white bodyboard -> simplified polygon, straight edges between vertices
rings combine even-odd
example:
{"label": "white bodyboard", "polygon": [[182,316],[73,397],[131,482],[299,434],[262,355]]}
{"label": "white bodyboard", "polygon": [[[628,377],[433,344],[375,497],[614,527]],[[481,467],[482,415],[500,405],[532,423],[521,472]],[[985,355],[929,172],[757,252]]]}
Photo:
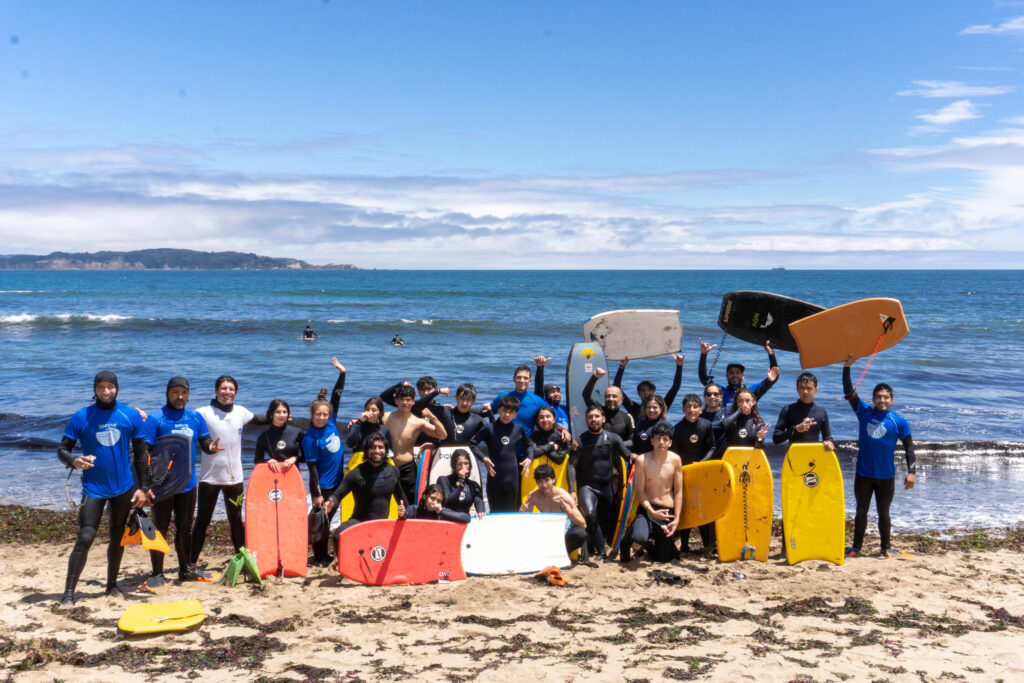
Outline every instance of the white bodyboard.
{"label": "white bodyboard", "polygon": [[463,538],[462,553],[463,566],[467,574],[488,575],[514,573],[533,573],[552,565],[562,568],[569,567],[571,563],[565,548],[565,536],[567,517],[564,513],[492,513],[482,519],[474,518],[470,522]]}
{"label": "white bodyboard", "polygon": [[469,445],[458,444],[438,447],[432,456],[428,480],[428,484],[434,484],[441,478],[452,473],[451,462],[451,456],[454,451],[460,449],[466,450],[470,455],[471,469],[469,478],[482,486],[480,471],[477,459]]}
{"label": "white bodyboard", "polygon": [[683,331],[678,310],[647,310],[639,309],[608,311],[594,316],[583,325],[584,339],[602,345],[607,360],[638,359],[680,352]]}

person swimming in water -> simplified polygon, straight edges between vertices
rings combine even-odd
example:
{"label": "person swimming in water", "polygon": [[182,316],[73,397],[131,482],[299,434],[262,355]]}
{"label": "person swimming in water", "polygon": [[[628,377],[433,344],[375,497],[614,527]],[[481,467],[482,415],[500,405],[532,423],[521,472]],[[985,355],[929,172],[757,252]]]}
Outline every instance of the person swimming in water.
{"label": "person swimming in water", "polygon": [[400,334],[396,333],[391,341],[391,344],[397,346],[401,346],[405,343]]}
{"label": "person swimming in water", "polygon": [[313,330],[308,323],[303,332],[303,339],[308,341],[318,339],[319,335]]}

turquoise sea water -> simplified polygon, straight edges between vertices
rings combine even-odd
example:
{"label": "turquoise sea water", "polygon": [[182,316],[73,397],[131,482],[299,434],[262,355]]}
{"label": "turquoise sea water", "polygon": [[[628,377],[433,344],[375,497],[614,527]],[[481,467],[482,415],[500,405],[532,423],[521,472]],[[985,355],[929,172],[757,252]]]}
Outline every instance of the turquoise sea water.
{"label": "turquoise sea water", "polygon": [[[901,299],[912,332],[902,343],[877,355],[864,382],[868,386],[883,380],[895,387],[895,409],[910,421],[916,441],[923,443],[918,489],[896,497],[896,521],[926,527],[1024,521],[1024,507],[1016,493],[1024,476],[1024,306],[1021,301],[1024,279],[1018,271],[467,271],[348,271],[274,272],[216,271],[102,272],[0,271],[0,500],[49,507],[64,506],[63,471],[53,454],[67,418],[91,399],[91,378],[101,368],[119,373],[122,401],[148,409],[160,407],[167,378],[182,373],[192,380],[192,407],[208,402],[216,376],[230,373],[240,380],[239,402],[260,413],[273,397],[285,397],[300,415],[321,387],[333,384],[332,355],[348,366],[348,381],[340,412],[343,419],[357,415],[364,399],[397,381],[432,374],[445,387],[471,380],[485,399],[509,388],[513,368],[538,353],[553,357],[547,380],[564,381],[565,358],[572,343],[582,338],[582,322],[599,311],[629,308],[678,308],[684,327],[683,351],[687,356],[682,393],[697,391],[698,338],[722,342],[716,321],[722,293],[740,289],[765,290],[829,306],[878,295]],[[856,421],[841,397],[841,366],[816,369],[821,385],[818,401],[828,409],[838,440],[856,439]],[[761,401],[761,411],[772,423],[782,405],[795,400],[796,354],[779,351],[782,379]],[[674,364],[670,358],[634,360],[627,370],[623,387],[633,395],[637,381],[651,378],[663,392],[670,385]],[[737,360],[748,366],[748,382],[759,380],[767,366],[763,349],[728,338],[719,363]],[[308,321],[321,336],[309,344],[298,338]],[[403,348],[388,343],[396,331],[408,342]],[[848,454],[843,469],[853,470]],[[681,416],[678,401],[671,414]]]}

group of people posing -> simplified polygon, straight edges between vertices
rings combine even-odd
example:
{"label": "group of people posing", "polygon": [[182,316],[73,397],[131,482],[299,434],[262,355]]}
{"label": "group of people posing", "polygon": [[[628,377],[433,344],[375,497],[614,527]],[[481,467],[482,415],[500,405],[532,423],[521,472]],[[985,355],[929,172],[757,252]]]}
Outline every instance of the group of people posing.
{"label": "group of people posing", "polygon": [[[62,605],[74,604],[76,586],[104,510],[109,507],[110,534],[106,594],[122,594],[117,581],[123,549],[119,543],[131,509],[149,505],[156,528],[166,535],[173,517],[179,580],[209,581],[213,576],[198,565],[217,500],[222,497],[235,550],[244,545],[242,431],[250,421],[267,425],[257,440],[253,461],[279,471],[305,464],[313,508],[332,519],[345,495],[353,496],[353,513],[333,534],[336,554],[339,532],[358,522],[387,518],[396,499],[399,516],[463,522],[487,512],[538,511],[567,513],[566,547],[588,562],[605,558],[616,521],[614,501],[624,474],[632,464],[639,507],[637,518],[616,551],[624,562],[641,550],[660,562],[677,556],[676,537],[682,534],[681,549],[687,553],[689,530],[677,530],[683,503],[681,465],[719,457],[730,446],[761,447],[771,428],[760,415],[757,403],[779,378],[779,368],[771,345],[765,344],[770,366],[764,379],[748,388],[743,364],[729,363],[724,384],[714,382],[707,372],[707,355],[715,346],[701,341],[699,373],[704,395],[686,394],[682,400],[684,418],[673,426],[666,419],[681,385],[684,356],[676,354],[674,382],[663,398],[649,379],[639,383],[635,400],[621,389],[625,360],[599,403],[593,389],[606,372],[599,366],[583,390],[586,429],[573,439],[560,385],[543,382],[547,356],[533,356],[534,368],[521,364],[513,372],[514,388],[476,409],[476,388],[468,382],[457,386],[454,406],[436,400],[450,394],[429,375],[415,383],[401,382],[366,400],[360,413],[339,432],[338,413],[347,371],[336,358],[331,360],[338,374],[332,391],[323,390],[310,405],[308,428],[295,426],[288,401],[275,398],[261,416],[235,402],[239,383],[229,374],[216,378],[213,400],[196,410],[187,407],[191,387],[186,377],[174,376],[166,384],[165,405],[148,415],[117,401],[118,379],[111,371],[94,376],[94,402],[78,411],[67,424],[57,455],[67,467],[82,471],[82,503],[79,509],[79,533],[70,557]],[[851,556],[861,554],[870,500],[875,497],[883,555],[890,551],[890,506],[895,490],[894,453],[902,441],[907,465],[906,488],[914,486],[914,449],[908,422],[891,410],[893,391],[887,384],[876,385],[870,405],[858,398],[850,377],[851,358],[843,370],[843,390],[860,423],[855,491],[857,510]],[[834,448],[827,413],[815,400],[819,380],[806,371],[795,380],[799,400],[782,408],[771,437],[775,443],[821,441]],[[167,433],[189,437],[193,475],[179,492],[154,503],[148,457],[156,440]],[[461,445],[451,454],[452,473],[429,485],[417,501],[417,457],[424,446]],[[151,551],[152,570],[142,589],[157,591],[164,587],[163,552]],[[325,565],[331,562],[328,536],[313,542],[313,563]],[[568,469],[567,487],[558,487],[552,465],[531,466],[540,456]],[[523,503],[519,482],[532,468],[537,487]],[[699,529],[705,553],[714,551],[713,527]],[[345,446],[363,460],[350,468]],[[483,488],[471,474],[479,468],[486,472]],[[78,443],[83,454],[71,453]]]}

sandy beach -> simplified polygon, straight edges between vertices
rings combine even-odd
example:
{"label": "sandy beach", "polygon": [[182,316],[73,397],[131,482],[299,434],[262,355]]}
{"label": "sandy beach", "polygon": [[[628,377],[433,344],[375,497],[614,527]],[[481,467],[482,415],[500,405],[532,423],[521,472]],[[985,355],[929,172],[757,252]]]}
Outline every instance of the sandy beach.
{"label": "sandy beach", "polygon": [[[102,597],[105,549],[95,544],[80,584],[78,606],[61,613],[53,602],[62,590],[70,541],[56,541],[71,516],[64,512],[57,527],[39,524],[13,535],[10,508],[1,508],[6,519],[0,557],[6,579],[0,588],[0,662],[9,678],[26,681],[139,679],[158,680],[404,680],[716,680],[843,681],[1022,680],[1024,665],[1020,644],[1024,627],[1024,581],[1021,554],[1024,529],[963,532],[952,540],[910,535],[898,540],[915,558],[903,561],[864,557],[839,566],[815,561],[789,567],[776,551],[769,561],[725,564],[693,556],[664,566],[638,561],[568,569],[566,587],[554,587],[528,576],[476,577],[446,585],[367,587],[341,578],[334,569],[311,568],[308,578],[268,579],[264,585],[171,584],[159,597],[133,592],[129,601]],[[121,612],[134,601],[171,601],[201,599],[208,619],[192,632],[127,638],[115,628]],[[126,589],[142,583],[149,561],[139,545],[127,548],[120,585]],[[223,566],[231,554],[218,530],[207,558],[211,568]],[[679,577],[673,584],[652,579],[654,568]],[[53,539],[25,541],[31,535]]]}

